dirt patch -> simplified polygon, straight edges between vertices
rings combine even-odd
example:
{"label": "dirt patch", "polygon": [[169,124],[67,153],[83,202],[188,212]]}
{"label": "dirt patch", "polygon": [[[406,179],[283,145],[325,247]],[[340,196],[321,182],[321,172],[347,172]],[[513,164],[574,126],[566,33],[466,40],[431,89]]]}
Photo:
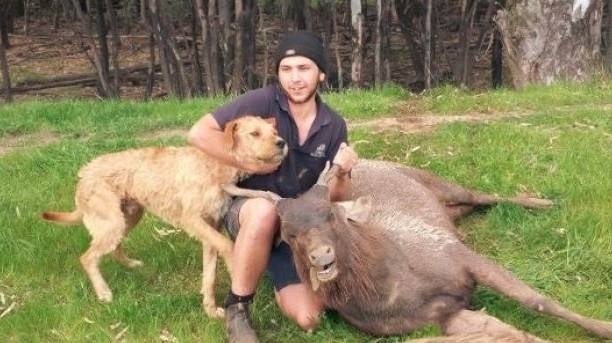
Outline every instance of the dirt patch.
{"label": "dirt patch", "polygon": [[53,143],[58,141],[59,137],[55,134],[49,131],[45,130],[33,134],[17,135],[11,135],[4,137],[0,137],[0,156],[5,155],[17,149],[45,146]]}
{"label": "dirt patch", "polygon": [[349,122],[348,125],[350,129],[359,128],[365,128],[375,132],[390,131],[396,131],[402,133],[413,133],[432,132],[438,125],[456,122],[485,123],[502,120],[508,118],[519,118],[531,115],[527,112],[486,113],[474,112],[460,115],[436,115],[432,113],[419,115],[413,114],[396,117],[390,117],[359,121]]}

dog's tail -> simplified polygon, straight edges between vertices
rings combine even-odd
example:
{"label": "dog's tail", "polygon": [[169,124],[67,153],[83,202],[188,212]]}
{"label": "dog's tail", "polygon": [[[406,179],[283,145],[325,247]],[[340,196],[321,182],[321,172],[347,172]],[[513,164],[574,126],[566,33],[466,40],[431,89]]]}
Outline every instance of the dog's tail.
{"label": "dog's tail", "polygon": [[82,219],[83,217],[82,212],[78,210],[71,212],[43,212],[41,216],[44,220],[51,221],[66,225],[77,225],[82,223]]}

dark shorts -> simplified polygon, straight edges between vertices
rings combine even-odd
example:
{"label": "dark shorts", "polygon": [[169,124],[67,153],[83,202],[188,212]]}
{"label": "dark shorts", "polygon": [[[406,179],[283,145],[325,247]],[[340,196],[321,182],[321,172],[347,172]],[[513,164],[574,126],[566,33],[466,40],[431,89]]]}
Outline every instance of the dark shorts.
{"label": "dark shorts", "polygon": [[[288,244],[283,241],[277,246],[273,246],[267,268],[267,273],[277,291],[291,284],[297,284],[301,282],[299,278],[293,261],[291,249]],[[234,241],[237,236],[240,228],[239,221],[239,211],[247,198],[238,197],[233,199],[224,218],[224,226]]]}

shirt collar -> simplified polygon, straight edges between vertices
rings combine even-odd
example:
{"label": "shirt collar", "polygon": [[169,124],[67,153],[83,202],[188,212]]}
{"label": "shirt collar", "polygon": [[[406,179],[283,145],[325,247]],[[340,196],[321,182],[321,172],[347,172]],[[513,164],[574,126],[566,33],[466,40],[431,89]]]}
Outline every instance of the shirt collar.
{"label": "shirt collar", "polygon": [[[327,125],[331,122],[331,114],[328,108],[322,101],[322,100],[318,92],[315,95],[316,106],[317,108],[317,113],[311,129],[311,135],[317,132],[320,127]],[[275,88],[275,98],[281,109],[289,115],[290,112],[287,95],[283,91],[278,83]]]}

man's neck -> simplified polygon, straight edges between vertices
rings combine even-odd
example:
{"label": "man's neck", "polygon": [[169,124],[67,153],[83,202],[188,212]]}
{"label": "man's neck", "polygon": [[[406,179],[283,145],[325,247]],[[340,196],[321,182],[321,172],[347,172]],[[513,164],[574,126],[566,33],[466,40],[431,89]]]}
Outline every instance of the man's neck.
{"label": "man's neck", "polygon": [[310,118],[312,116],[316,116],[317,108],[314,96],[312,99],[304,103],[298,104],[293,103],[289,100],[289,107],[291,115],[293,116],[295,120],[302,120]]}

